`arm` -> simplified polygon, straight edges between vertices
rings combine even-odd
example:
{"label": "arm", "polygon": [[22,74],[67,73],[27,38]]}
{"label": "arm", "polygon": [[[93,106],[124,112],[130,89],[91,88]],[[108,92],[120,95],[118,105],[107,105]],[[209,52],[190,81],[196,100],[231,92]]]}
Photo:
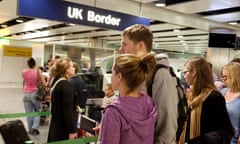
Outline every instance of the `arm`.
{"label": "arm", "polygon": [[72,134],[77,132],[77,124],[76,120],[77,116],[76,108],[74,95],[74,91],[73,87],[68,81],[64,80],[63,83],[63,88],[62,86],[63,91],[62,104],[63,108],[63,112],[65,123],[66,123],[69,134]]}
{"label": "arm", "polygon": [[155,128],[155,143],[161,144],[170,143],[174,142],[175,141],[177,126],[178,108],[177,110],[178,99],[176,87],[176,83],[174,83],[173,77],[170,75],[168,69],[159,69],[156,74],[153,83],[152,91],[153,99],[156,104],[158,110],[158,114],[156,123]]}
{"label": "arm", "polygon": [[100,144],[119,144],[120,140],[120,135],[121,125],[120,121],[119,116],[120,115],[118,111],[113,108],[109,107],[111,108],[107,108],[104,114],[104,115],[101,126],[100,139]]}
{"label": "arm", "polygon": [[69,135],[69,139],[72,140],[77,138],[77,133],[70,133]]}

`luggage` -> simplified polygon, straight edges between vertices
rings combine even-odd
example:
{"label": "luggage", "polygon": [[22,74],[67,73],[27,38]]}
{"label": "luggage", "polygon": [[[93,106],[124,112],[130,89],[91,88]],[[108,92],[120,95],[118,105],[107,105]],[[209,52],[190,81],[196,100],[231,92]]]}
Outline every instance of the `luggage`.
{"label": "luggage", "polygon": [[[42,102],[41,105],[41,111],[44,112],[50,112],[50,103],[48,102]],[[48,125],[49,121],[49,116],[47,115],[43,115],[45,116],[40,116],[40,124],[41,126],[46,125]]]}
{"label": "luggage", "polygon": [[21,120],[13,120],[6,122],[7,123],[1,125],[0,127],[0,131],[5,142],[5,144],[23,144],[26,142],[24,141],[30,140],[30,139],[24,126]]}

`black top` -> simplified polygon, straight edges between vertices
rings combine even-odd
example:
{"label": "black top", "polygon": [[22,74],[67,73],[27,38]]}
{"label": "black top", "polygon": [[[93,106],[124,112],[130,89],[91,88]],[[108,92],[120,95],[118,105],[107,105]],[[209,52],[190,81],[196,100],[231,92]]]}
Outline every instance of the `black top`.
{"label": "black top", "polygon": [[76,101],[77,105],[78,105],[82,108],[86,107],[85,106],[86,101],[87,97],[87,92],[84,81],[77,76],[75,76],[70,79],[69,80],[70,82],[74,87],[76,97]]}
{"label": "black top", "polygon": [[[61,80],[55,87],[52,93],[51,101],[52,105],[51,109],[52,117],[49,130],[48,141],[49,142],[69,139],[69,133],[73,133],[77,132],[77,121],[76,102],[76,97],[74,94],[74,88],[70,82],[66,80]],[[55,83],[57,79],[55,79],[53,84]]]}
{"label": "black top", "polygon": [[[233,128],[226,109],[226,103],[224,97],[217,91],[213,90],[203,103],[202,105],[202,109],[200,121],[200,135],[215,131],[225,131],[229,134],[231,135]],[[186,134],[186,139],[188,142],[189,138],[189,130],[190,130],[189,126],[189,122],[188,121],[188,126]]]}

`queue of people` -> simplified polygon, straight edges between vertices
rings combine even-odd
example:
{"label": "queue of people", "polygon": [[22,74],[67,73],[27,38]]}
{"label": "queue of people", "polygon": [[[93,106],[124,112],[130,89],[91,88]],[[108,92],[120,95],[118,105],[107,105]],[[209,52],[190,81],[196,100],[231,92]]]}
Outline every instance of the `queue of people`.
{"label": "queue of people", "polygon": [[[240,79],[238,75],[240,68],[240,64],[236,62],[231,62],[223,67],[220,80],[224,83],[225,88],[217,89],[209,62],[201,57],[194,57],[185,62],[183,72],[185,80],[190,87],[185,90],[188,102],[187,116],[184,124],[180,139],[176,139],[176,133],[179,127],[177,119],[178,115],[178,104],[179,100],[176,85],[176,81],[170,73],[170,68],[167,55],[158,55],[157,57],[150,53],[152,48],[153,37],[152,33],[146,26],[140,25],[133,25],[123,30],[122,37],[121,46],[119,50],[121,54],[116,58],[112,69],[111,84],[106,84],[103,117],[99,125],[93,130],[100,131],[99,140],[99,144],[152,144],[183,144],[187,143],[192,144],[198,143],[207,144],[240,144],[240,125],[240,116],[238,111],[240,107]],[[48,138],[48,142],[50,142],[77,138],[77,113],[76,106],[79,105],[81,94],[76,91],[85,89],[83,81],[74,78],[78,68],[72,60],[68,58],[61,58],[56,61],[50,69],[50,76],[52,77],[51,92],[51,112],[52,114]],[[36,86],[28,86],[28,79],[24,77],[26,84],[24,84],[24,103],[26,112],[29,112],[27,99],[34,94],[36,90]],[[156,64],[162,64],[168,68],[158,70],[152,80],[152,76]],[[29,125],[29,132],[31,133],[40,126],[37,124],[30,125],[31,121],[28,117]],[[147,89],[151,78],[152,82],[151,95]],[[30,79],[36,84],[37,78],[35,76]],[[119,97],[115,97],[114,91],[119,91]],[[30,69],[34,68],[36,64],[30,64]],[[36,103],[36,108],[39,109],[39,103]],[[38,123],[38,117],[34,120]],[[35,104],[35,101],[31,103]]]}

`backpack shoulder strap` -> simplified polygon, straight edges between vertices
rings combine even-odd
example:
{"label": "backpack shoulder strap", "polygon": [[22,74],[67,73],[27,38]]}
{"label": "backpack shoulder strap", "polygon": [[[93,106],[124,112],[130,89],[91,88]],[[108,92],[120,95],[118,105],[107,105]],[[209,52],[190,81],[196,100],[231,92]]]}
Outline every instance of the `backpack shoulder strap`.
{"label": "backpack shoulder strap", "polygon": [[152,74],[152,78],[148,81],[147,85],[147,89],[148,95],[152,97],[152,86],[155,75],[157,71],[161,68],[170,68],[168,66],[161,64],[156,64],[156,65],[154,69]]}

